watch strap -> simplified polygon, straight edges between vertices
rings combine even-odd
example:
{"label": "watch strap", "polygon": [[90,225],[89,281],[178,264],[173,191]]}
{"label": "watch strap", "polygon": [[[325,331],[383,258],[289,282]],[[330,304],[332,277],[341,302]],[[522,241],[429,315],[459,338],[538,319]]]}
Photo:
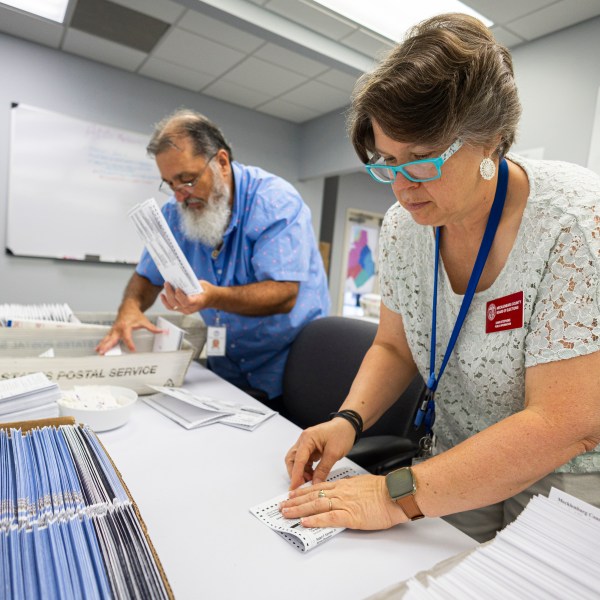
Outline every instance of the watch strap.
{"label": "watch strap", "polygon": [[412,521],[424,518],[424,515],[421,511],[413,495],[410,494],[397,499],[396,498],[396,502],[401,508],[409,520]]}

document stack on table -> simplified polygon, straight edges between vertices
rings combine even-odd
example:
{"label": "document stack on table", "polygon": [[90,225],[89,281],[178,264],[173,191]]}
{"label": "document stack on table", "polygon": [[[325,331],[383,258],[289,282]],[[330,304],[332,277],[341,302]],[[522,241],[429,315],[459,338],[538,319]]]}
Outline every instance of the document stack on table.
{"label": "document stack on table", "polygon": [[147,404],[187,429],[191,429],[216,423],[237,427],[248,431],[252,431],[277,413],[265,406],[258,407],[254,406],[237,404],[203,396],[197,396],[182,388],[154,386],[148,386],[160,393],[148,397],[143,399]]}
{"label": "document stack on table", "polygon": [[0,381],[0,422],[18,421],[56,417],[59,413],[58,401],[61,397],[61,393],[57,384],[50,381],[43,373],[39,372],[11,379]]}
{"label": "document stack on table", "polygon": [[499,532],[493,540],[479,547],[461,560],[442,563],[430,571],[420,573],[400,585],[377,594],[374,598],[383,599],[423,600],[445,598],[485,598],[489,600],[557,598],[576,598],[580,600],[597,600],[600,596],[600,510],[561,491],[552,488],[549,497],[535,496],[515,521]]}
{"label": "document stack on table", "polygon": [[55,419],[53,425],[28,429],[0,427],[0,558],[0,596],[14,600],[79,598],[94,599],[123,598],[150,598],[158,600],[172,598],[172,592],[134,504],[110,459],[91,429],[70,424],[57,425],[60,420]]}

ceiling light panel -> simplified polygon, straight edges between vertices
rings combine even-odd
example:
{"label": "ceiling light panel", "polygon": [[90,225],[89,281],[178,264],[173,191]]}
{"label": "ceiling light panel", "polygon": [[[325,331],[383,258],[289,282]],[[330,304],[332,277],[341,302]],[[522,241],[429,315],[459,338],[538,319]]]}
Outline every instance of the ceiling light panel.
{"label": "ceiling light panel", "polygon": [[0,4],[9,6],[38,16],[50,20],[60,23],[63,23],[69,0],[3,0]]}
{"label": "ceiling light panel", "polygon": [[493,25],[492,21],[475,11],[458,0],[427,0],[427,2],[400,2],[396,0],[379,0],[376,4],[364,2],[364,0],[310,0],[370,30],[396,42],[401,41],[406,31],[412,26],[422,20],[441,13],[454,12],[466,13],[479,19],[488,26]]}

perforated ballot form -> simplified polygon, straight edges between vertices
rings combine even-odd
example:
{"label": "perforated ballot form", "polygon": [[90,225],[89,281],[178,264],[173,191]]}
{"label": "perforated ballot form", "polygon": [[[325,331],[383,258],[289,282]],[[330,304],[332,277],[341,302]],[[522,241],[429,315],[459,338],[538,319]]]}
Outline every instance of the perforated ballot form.
{"label": "perforated ballot form", "polygon": [[189,263],[175,239],[156,201],[152,198],[142,203],[135,205],[128,214],[147,250],[153,259],[164,280],[174,287],[182,290],[189,295],[198,294],[203,292],[198,280]]}
{"label": "perforated ballot form", "polygon": [[[250,512],[291,544],[302,552],[306,552],[321,544],[344,530],[346,528],[305,528],[300,523],[300,519],[287,519],[280,513],[279,504],[288,498],[287,492],[268,501],[251,508]],[[347,467],[333,470],[327,480],[329,482],[359,475],[358,471],[352,468]]]}

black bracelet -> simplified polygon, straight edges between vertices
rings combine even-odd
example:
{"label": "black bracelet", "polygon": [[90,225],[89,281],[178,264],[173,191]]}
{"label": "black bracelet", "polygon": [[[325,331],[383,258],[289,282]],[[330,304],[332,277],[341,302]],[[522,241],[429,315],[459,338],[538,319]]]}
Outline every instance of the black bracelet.
{"label": "black bracelet", "polygon": [[341,411],[330,413],[330,420],[336,417],[341,417],[350,422],[353,427],[355,431],[355,437],[354,444],[356,444],[360,438],[362,434],[363,430],[363,422],[362,418],[359,413],[353,410],[341,410]]}

